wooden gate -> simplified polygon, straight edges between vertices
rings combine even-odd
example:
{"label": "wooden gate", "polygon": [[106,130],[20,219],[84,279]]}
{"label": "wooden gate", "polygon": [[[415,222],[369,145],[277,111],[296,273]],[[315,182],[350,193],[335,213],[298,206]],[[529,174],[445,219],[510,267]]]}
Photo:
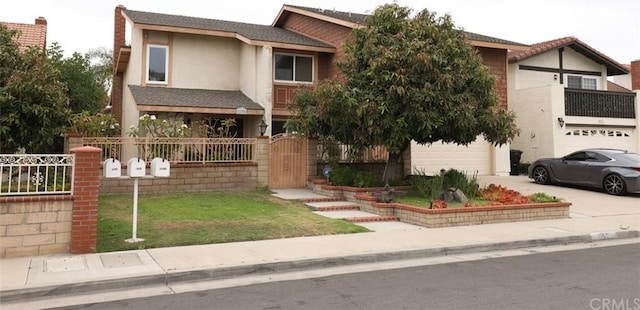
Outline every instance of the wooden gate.
{"label": "wooden gate", "polygon": [[279,134],[272,136],[270,142],[269,185],[270,188],[297,188],[306,187],[307,179],[307,139],[301,138],[291,135],[283,134]]}

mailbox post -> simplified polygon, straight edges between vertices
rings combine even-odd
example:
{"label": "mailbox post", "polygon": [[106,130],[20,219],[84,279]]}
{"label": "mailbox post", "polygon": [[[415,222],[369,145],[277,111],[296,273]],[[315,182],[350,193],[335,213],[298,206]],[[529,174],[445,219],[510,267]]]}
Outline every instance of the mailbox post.
{"label": "mailbox post", "polygon": [[145,240],[137,237],[137,226],[138,192],[138,179],[145,176],[146,166],[145,161],[138,158],[131,158],[128,162],[127,168],[127,172],[128,176],[134,179],[133,204],[133,217],[132,238],[124,240],[129,243],[134,243],[143,241]]}
{"label": "mailbox post", "polygon": [[[145,177],[146,169],[146,165],[145,161],[139,158],[131,158],[127,163],[127,177],[123,177],[121,174],[121,164],[117,159],[109,158],[103,162],[103,169],[104,177],[109,178],[133,178],[134,182],[133,199],[133,213],[132,238],[124,240],[129,243],[134,243],[143,241],[145,240],[137,237],[137,226],[138,192],[138,181],[140,177]],[[168,160],[160,158],[154,158],[151,162],[150,168],[151,172],[151,177],[169,177],[170,171],[170,164]]]}

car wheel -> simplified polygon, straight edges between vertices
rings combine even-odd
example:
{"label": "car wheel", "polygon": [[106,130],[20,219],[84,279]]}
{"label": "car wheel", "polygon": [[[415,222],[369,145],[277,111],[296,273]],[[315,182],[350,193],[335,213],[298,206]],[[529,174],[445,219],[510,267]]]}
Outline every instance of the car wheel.
{"label": "car wheel", "polygon": [[535,183],[540,184],[549,184],[549,175],[548,171],[545,167],[541,166],[538,166],[533,169],[532,174],[533,179]]}
{"label": "car wheel", "polygon": [[609,194],[614,195],[624,195],[626,192],[626,186],[624,181],[622,177],[616,174],[610,174],[605,177],[603,183],[603,187],[605,191]]}

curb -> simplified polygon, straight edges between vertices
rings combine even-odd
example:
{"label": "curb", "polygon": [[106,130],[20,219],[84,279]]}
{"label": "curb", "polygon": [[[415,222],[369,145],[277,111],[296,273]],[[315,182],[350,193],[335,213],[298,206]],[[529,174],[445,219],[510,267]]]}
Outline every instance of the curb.
{"label": "curb", "polygon": [[416,250],[354,255],[350,256],[322,258],[259,264],[188,271],[168,272],[153,275],[79,283],[65,284],[31,288],[0,291],[0,298],[4,303],[48,297],[112,291],[135,288],[154,286],[169,286],[177,283],[218,280],[251,275],[268,274],[362,264],[453,255],[517,249],[555,245],[565,245],[579,243],[587,243],[598,241],[636,238],[640,238],[640,231],[631,230],[629,231],[616,231],[552,238],[544,238],[492,243],[441,247]]}

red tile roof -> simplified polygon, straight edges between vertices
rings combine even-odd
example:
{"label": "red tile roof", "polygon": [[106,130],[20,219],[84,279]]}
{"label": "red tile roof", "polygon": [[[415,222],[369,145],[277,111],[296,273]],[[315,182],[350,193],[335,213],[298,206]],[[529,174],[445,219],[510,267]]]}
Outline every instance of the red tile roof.
{"label": "red tile roof", "polygon": [[20,46],[23,49],[30,46],[34,46],[42,48],[43,50],[46,49],[46,38],[47,26],[45,20],[44,24],[24,24],[20,23],[0,22],[4,26],[11,30],[15,30],[20,32],[17,39],[17,42]]}
{"label": "red tile roof", "polygon": [[608,71],[608,75],[613,75],[628,74],[628,68],[602,53],[600,52],[573,36],[560,38],[531,45],[529,50],[521,51],[512,51],[508,53],[508,57],[509,63],[514,63],[546,52],[555,49],[568,46],[596,62],[606,66]]}

